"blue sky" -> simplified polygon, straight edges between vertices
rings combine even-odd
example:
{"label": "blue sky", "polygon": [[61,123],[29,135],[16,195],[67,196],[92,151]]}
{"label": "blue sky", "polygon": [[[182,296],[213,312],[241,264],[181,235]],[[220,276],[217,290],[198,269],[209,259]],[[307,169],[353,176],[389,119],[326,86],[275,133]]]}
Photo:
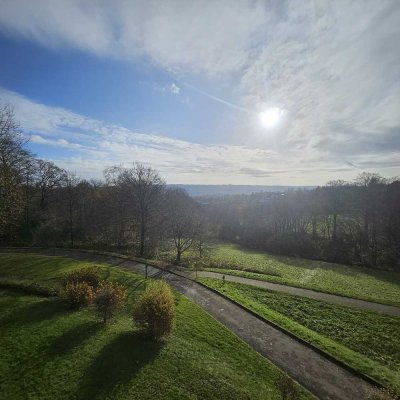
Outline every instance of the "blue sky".
{"label": "blue sky", "polygon": [[[0,0],[0,50],[3,55],[0,62],[0,103],[12,103],[24,130],[31,138],[29,146],[40,157],[48,159],[84,177],[100,178],[104,168],[114,164],[129,165],[133,160],[152,165],[171,183],[292,184],[321,184],[332,179],[352,179],[361,171],[379,172],[386,176],[400,175],[400,53],[397,48],[400,37],[400,4],[395,0],[337,1],[220,1],[216,2],[186,1],[117,1]],[[272,115],[269,110],[278,110],[279,117],[272,125],[260,123],[260,114]]]}

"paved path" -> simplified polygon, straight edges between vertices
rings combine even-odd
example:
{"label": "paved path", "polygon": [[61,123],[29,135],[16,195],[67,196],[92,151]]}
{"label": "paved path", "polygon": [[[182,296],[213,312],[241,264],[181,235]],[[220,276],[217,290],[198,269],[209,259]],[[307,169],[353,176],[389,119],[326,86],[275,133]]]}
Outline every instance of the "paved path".
{"label": "paved path", "polygon": [[[274,283],[225,274],[225,280],[249,285],[286,293],[310,298],[344,306],[348,306],[395,316],[400,316],[400,307],[393,306],[376,303],[352,298],[330,294],[319,292],[313,290],[294,287],[286,285]],[[198,271],[198,277],[207,277],[221,279],[224,274],[207,271]]]}

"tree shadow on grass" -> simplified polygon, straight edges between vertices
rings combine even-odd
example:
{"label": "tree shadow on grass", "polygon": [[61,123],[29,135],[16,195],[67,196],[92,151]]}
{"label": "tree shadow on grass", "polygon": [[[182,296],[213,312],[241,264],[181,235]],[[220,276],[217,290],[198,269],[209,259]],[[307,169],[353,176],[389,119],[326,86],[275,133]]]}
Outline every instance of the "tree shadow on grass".
{"label": "tree shadow on grass", "polygon": [[144,339],[141,335],[136,332],[128,332],[120,335],[104,347],[98,356],[87,369],[82,381],[83,382],[77,393],[77,399],[82,400],[100,398],[108,398],[113,391],[118,392],[120,388],[128,384],[135,375],[147,364],[156,358],[162,347],[162,343],[155,343]]}
{"label": "tree shadow on grass", "polygon": [[88,340],[100,330],[103,326],[103,324],[96,322],[87,322],[74,327],[64,333],[55,340],[51,345],[49,349],[49,356],[57,356],[66,354],[73,351],[76,348]]}
{"label": "tree shadow on grass", "polygon": [[3,325],[9,324],[22,325],[26,325],[38,323],[47,320],[49,320],[66,313],[70,311],[62,299],[46,298],[44,299],[15,309],[0,319],[0,324]]}

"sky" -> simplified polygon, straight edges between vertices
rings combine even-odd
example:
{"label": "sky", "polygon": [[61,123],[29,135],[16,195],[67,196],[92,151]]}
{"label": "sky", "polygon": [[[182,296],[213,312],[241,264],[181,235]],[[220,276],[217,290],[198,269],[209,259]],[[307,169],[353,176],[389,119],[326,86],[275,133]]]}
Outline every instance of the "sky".
{"label": "sky", "polygon": [[130,166],[133,161],[152,166],[170,183],[279,185],[319,185],[335,179],[353,180],[362,171],[379,173],[386,177],[400,176],[400,0],[263,0],[190,0],[160,1],[113,0],[0,0],[0,104],[13,104],[17,120],[30,140],[28,146],[38,157],[49,160],[85,178],[102,178],[104,168],[114,165]]}

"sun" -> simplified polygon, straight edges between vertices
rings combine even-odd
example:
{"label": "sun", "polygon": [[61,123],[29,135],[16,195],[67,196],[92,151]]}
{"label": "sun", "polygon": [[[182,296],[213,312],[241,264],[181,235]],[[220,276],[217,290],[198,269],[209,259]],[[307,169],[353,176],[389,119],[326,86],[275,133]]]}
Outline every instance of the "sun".
{"label": "sun", "polygon": [[279,124],[280,121],[284,113],[285,112],[281,109],[277,107],[273,107],[267,109],[263,111],[258,114],[259,120],[263,127],[268,128],[272,128]]}

